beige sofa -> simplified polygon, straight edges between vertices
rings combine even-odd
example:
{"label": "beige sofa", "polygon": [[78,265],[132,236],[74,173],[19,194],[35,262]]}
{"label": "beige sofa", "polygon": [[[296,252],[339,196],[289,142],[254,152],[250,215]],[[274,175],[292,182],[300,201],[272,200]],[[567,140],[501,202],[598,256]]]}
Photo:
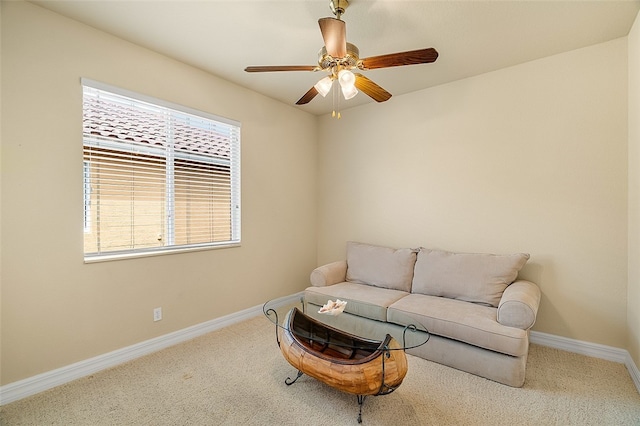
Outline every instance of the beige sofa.
{"label": "beige sofa", "polygon": [[[494,255],[490,254],[456,253],[427,249],[397,249],[353,242],[348,242],[346,261],[338,261],[316,268],[311,274],[311,286],[304,291],[305,311],[312,316],[321,317],[317,310],[329,300],[339,299],[348,301],[344,313],[331,319],[335,325],[353,334],[378,339],[387,332],[402,342],[404,326],[411,323],[425,327],[431,334],[429,342],[407,352],[411,354],[511,386],[519,387],[524,384],[529,342],[529,330],[535,322],[540,300],[540,291],[537,285],[529,281],[516,279],[519,271],[529,259],[529,254]],[[424,340],[424,335],[407,333],[407,345]]]}

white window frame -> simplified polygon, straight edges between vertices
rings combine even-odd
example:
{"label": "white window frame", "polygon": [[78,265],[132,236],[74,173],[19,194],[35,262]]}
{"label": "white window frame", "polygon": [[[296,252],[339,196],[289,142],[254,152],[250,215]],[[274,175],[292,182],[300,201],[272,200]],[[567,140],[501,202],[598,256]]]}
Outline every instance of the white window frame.
{"label": "white window frame", "polygon": [[[91,88],[130,98],[135,101],[144,102],[159,107],[191,115],[215,122],[222,125],[227,125],[234,129],[234,136],[231,141],[231,154],[229,164],[231,172],[231,239],[223,242],[216,242],[175,245],[168,235],[169,244],[163,247],[143,248],[136,248],[125,250],[100,252],[84,253],[84,259],[85,263],[177,253],[190,251],[232,247],[238,247],[241,242],[241,218],[240,163],[240,122],[221,117],[169,102],[88,79],[82,77],[81,82],[83,88]],[[91,212],[92,207],[90,202],[91,188],[91,179],[88,169],[91,164],[84,158],[83,164],[84,220],[84,233],[91,233],[92,229]],[[83,146],[92,145],[104,147],[113,144],[107,140],[91,140],[83,134]],[[172,189],[173,179],[169,178],[166,183],[167,205],[173,204],[173,198]],[[171,219],[167,219],[166,229],[172,229]],[[157,154],[157,149],[150,147],[149,149]]]}

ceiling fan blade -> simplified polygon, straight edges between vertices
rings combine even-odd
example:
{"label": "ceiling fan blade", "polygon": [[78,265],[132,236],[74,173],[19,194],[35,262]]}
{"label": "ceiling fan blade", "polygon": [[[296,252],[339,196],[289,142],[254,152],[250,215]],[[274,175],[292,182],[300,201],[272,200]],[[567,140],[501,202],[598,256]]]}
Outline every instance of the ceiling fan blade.
{"label": "ceiling fan blade", "polygon": [[314,71],[319,67],[311,65],[308,66],[304,65],[295,65],[293,66],[250,66],[245,68],[245,72],[264,72],[285,71]]}
{"label": "ceiling fan blade", "polygon": [[296,102],[297,105],[301,105],[309,103],[318,93],[317,89],[313,86]]}
{"label": "ceiling fan blade", "polygon": [[389,54],[366,58],[362,60],[362,69],[373,69],[409,65],[429,63],[434,62],[438,57],[438,52],[432,48],[428,48],[411,51]]}
{"label": "ceiling fan blade", "polygon": [[383,102],[388,100],[392,95],[384,89],[363,75],[359,73],[353,73],[356,77],[355,84],[356,88],[363,92],[369,96],[373,99],[378,102]]}
{"label": "ceiling fan blade", "polygon": [[345,57],[347,53],[346,40],[346,25],[344,21],[334,18],[322,18],[318,21],[320,28],[327,52],[331,56],[335,58],[341,58]]}

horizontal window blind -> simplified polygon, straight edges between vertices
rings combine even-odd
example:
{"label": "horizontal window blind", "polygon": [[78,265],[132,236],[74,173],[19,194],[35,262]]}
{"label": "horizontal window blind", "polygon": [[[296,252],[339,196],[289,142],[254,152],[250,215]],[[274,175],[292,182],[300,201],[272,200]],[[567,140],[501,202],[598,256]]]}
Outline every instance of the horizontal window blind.
{"label": "horizontal window blind", "polygon": [[105,90],[101,84],[83,80],[83,144],[85,259],[109,256],[236,244],[240,241],[240,128],[237,124],[178,106],[172,107],[161,101],[155,103],[147,98],[117,89]]}

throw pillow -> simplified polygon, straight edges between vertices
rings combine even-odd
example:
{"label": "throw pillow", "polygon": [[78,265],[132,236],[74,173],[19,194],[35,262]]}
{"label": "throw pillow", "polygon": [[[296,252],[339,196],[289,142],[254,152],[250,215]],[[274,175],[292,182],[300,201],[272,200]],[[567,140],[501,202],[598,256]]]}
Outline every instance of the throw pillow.
{"label": "throw pillow", "polygon": [[504,291],[517,277],[518,272],[525,264],[529,258],[529,254],[521,253],[506,255],[463,253],[456,253],[423,248],[418,252],[411,292],[462,300],[488,306],[497,307]]}
{"label": "throw pillow", "polygon": [[346,280],[351,282],[410,292],[416,256],[416,251],[411,249],[397,249],[354,242],[347,242],[347,269]]}

